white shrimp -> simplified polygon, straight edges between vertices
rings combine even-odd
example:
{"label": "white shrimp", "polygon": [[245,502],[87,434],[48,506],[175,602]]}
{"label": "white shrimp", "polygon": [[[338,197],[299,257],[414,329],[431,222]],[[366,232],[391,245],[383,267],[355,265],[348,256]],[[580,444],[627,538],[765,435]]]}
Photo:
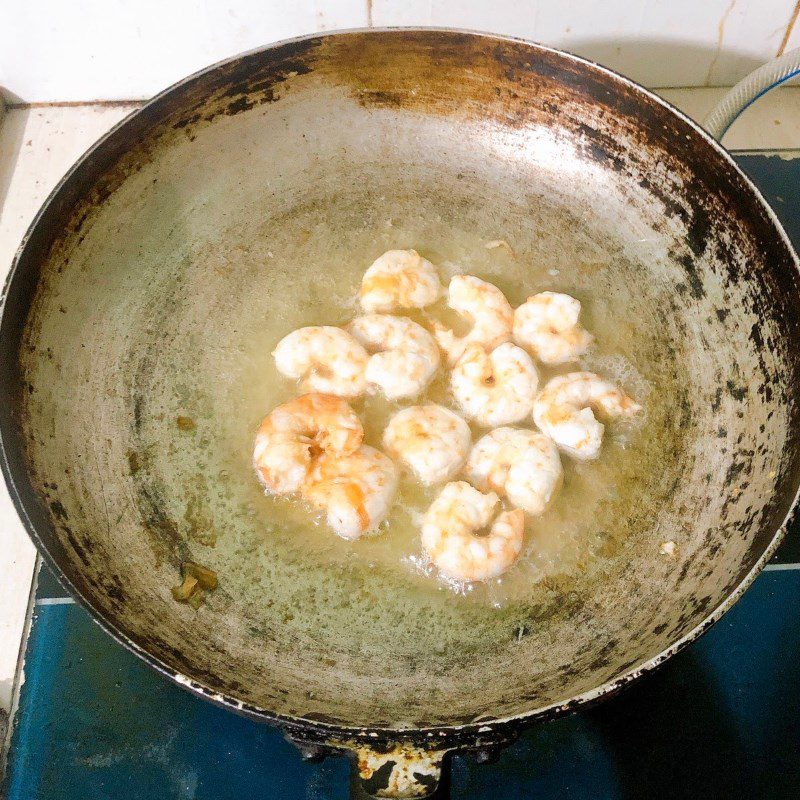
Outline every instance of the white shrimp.
{"label": "white shrimp", "polygon": [[538,384],[538,374],[530,356],[522,349],[511,343],[503,343],[489,354],[482,346],[475,344],[469,345],[453,369],[451,377],[452,391],[465,416],[483,426],[494,427],[518,422],[531,412]]}
{"label": "white shrimp", "polygon": [[581,307],[580,301],[568,295],[551,292],[543,292],[532,296],[514,312],[513,336],[516,343],[526,349],[543,364],[560,364],[575,360],[587,350],[593,340],[593,336],[578,324]]}
{"label": "white shrimp", "polygon": [[440,346],[447,356],[451,367],[462,356],[467,346],[473,343],[480,344],[491,350],[503,343],[511,340],[514,312],[504,295],[497,287],[473,276],[462,275],[451,278],[448,289],[448,305],[473,324],[466,336],[458,337],[439,322],[433,324],[434,333]]}
{"label": "white shrimp", "polygon": [[508,498],[510,503],[532,515],[541,514],[562,482],[563,472],[557,448],[549,437],[536,431],[502,427],[494,430],[482,437],[472,449],[467,462],[466,473],[471,483],[482,491],[493,491]]}
{"label": "white shrimp", "polygon": [[253,459],[258,476],[269,493],[280,494],[297,491],[308,476],[314,457],[323,452],[339,455],[350,455],[361,445],[364,434],[361,422],[345,400],[337,396],[311,393],[293,399],[277,407],[262,421],[255,439]]}
{"label": "white shrimp", "polygon": [[433,377],[440,364],[440,354],[436,343],[430,333],[411,319],[383,314],[371,314],[356,318],[348,327],[348,331],[372,354],[367,361],[365,376],[368,385],[377,387],[390,401],[415,396],[425,389]]}
{"label": "white shrimp", "polygon": [[441,295],[441,287],[438,274],[434,266],[414,250],[390,250],[374,261],[364,274],[359,294],[360,303],[363,309],[369,313],[378,312],[388,312],[399,309],[422,308],[435,302]]}
{"label": "white shrimp", "polygon": [[347,539],[356,539],[366,533],[374,531],[387,515],[396,489],[397,477],[395,465],[386,455],[371,447],[363,445],[349,455],[324,453],[314,463],[309,475],[301,489],[302,496],[315,506],[325,511],[328,525],[340,536]]}
{"label": "white shrimp", "polygon": [[[492,521],[499,498],[495,493],[484,494],[463,481],[456,481],[446,485],[425,514],[422,525],[421,539],[424,550],[442,574],[452,579],[468,581],[486,580],[503,573],[515,562],[522,548],[524,536],[524,512],[519,509],[502,512]],[[490,525],[489,534],[482,536],[475,535],[481,530]]]}
{"label": "white shrimp", "polygon": [[468,425],[460,416],[442,406],[431,404],[409,407],[398,412],[391,418],[384,432],[383,441],[386,450],[410,469],[423,484],[432,485],[450,480],[464,464],[471,440],[471,433]]}
{"label": "white shrimp", "polygon": [[641,406],[613,384],[590,372],[574,372],[551,379],[536,398],[533,408],[533,418],[537,426],[546,434],[551,437],[562,451],[579,460],[589,460],[597,457],[601,447],[604,425],[595,418],[594,411],[602,412],[609,417],[628,416],[641,411]]}
{"label": "white shrimp", "polygon": [[301,381],[301,388],[305,391],[313,391],[353,398],[363,393],[366,387],[365,372],[368,356],[366,351],[358,341],[343,329],[329,326],[309,326],[293,331],[280,341],[273,352],[277,369],[287,377]]}

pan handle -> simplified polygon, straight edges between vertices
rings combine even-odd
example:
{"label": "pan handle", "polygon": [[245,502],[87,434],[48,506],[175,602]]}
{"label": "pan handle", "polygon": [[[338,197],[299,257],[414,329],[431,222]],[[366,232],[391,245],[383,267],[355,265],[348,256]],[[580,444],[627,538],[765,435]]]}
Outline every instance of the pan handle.
{"label": "pan handle", "polygon": [[748,75],[733,87],[704,119],[703,126],[712,137],[720,141],[728,129],[743,111],[762,96],[772,89],[800,74],[800,48],[796,48],[768,62]]}
{"label": "pan handle", "polygon": [[[292,729],[284,731],[285,738],[298,748],[304,761],[319,762],[330,756],[349,756],[352,764],[350,788],[350,800],[363,800],[378,798],[448,800],[450,792],[450,776],[451,748],[431,741],[430,749],[418,747],[407,741],[401,741],[367,744],[363,741],[345,741],[312,734],[307,730]],[[511,741],[507,736],[500,740],[480,743],[473,749],[479,761],[488,761],[498,754],[501,747]]]}
{"label": "pan handle", "polygon": [[354,761],[353,778],[351,782],[351,800],[360,800],[368,798],[431,798],[445,798],[449,796],[449,777],[450,761],[447,750],[426,750],[402,743],[386,750],[363,746],[356,748]]}

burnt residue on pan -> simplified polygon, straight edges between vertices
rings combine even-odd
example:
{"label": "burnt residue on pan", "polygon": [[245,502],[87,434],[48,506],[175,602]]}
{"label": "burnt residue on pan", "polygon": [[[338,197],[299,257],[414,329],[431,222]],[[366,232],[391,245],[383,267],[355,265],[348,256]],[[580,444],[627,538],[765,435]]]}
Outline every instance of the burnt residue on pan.
{"label": "burnt residue on pan", "polygon": [[[800,291],[795,257],[767,208],[735,165],[703,134],[653,96],[605,70],[545,48],[490,36],[429,30],[364,32],[311,37],[252,52],[197,74],[152,101],[104,139],[64,180],[31,230],[15,265],[2,322],[2,437],[18,501],[41,548],[103,623],[145,659],[200,694],[258,717],[277,719],[308,746],[383,745],[386,764],[366,765],[384,778],[413,761],[409,743],[432,750],[501,745],[534,718],[546,719],[615,691],[709,626],[737,595],[753,566],[776,545],[800,478],[800,324],[796,313]],[[232,564],[258,563],[246,496],[219,476],[211,422],[223,406],[214,374],[225,373],[223,338],[234,334],[247,280],[226,255],[253,258],[240,237],[271,240],[300,219],[326,222],[306,225],[309,249],[323,228],[349,236],[358,219],[375,221],[388,196],[399,219],[421,204],[443,224],[488,229],[495,219],[521,234],[537,213],[557,231],[547,242],[563,255],[575,252],[576,223],[584,220],[613,259],[590,280],[626,299],[633,332],[630,354],[650,363],[672,406],[653,422],[655,453],[641,463],[649,475],[616,538],[580,576],[556,576],[541,584],[528,606],[460,619],[475,626],[470,646],[437,652],[424,637],[424,622],[407,609],[398,614],[397,638],[375,634],[392,629],[378,613],[360,628],[345,613],[324,617],[322,590],[308,593],[309,625],[284,599],[284,588],[257,575],[239,585]],[[222,584],[199,613],[169,601],[179,563],[203,548],[220,573]],[[318,266],[299,257],[284,269],[265,258],[253,272],[279,304],[319,279]],[[658,554],[666,538],[681,544],[675,561]],[[434,602],[417,616],[448,613]]]}

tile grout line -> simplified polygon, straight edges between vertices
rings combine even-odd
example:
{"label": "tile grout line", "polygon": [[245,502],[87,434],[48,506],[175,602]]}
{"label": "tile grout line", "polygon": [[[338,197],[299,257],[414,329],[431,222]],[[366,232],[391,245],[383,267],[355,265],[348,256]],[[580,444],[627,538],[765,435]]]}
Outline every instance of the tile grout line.
{"label": "tile grout line", "polygon": [[76,602],[74,598],[70,597],[53,597],[49,598],[40,598],[35,601],[35,606],[49,606],[60,605],[75,604]]}
{"label": "tile grout line", "polygon": [[98,100],[56,101],[37,101],[27,102],[23,101],[13,102],[5,102],[6,109],[15,111],[26,110],[56,109],[69,108],[125,108],[131,106],[141,107],[148,102],[150,98],[142,98],[138,99]]}
{"label": "tile grout line", "polygon": [[[114,107],[141,106],[146,104],[157,95],[152,97],[82,100],[61,100],[43,101],[5,100],[4,105],[7,110],[28,110],[53,108]],[[732,88],[727,85],[717,85],[700,84],[691,86],[645,86],[645,90],[658,94],[665,92],[669,93],[690,91],[704,93],[720,92]],[[800,89],[800,86],[790,86],[782,88]],[[798,10],[800,10],[800,0],[798,0]],[[0,95],[0,102],[4,99]],[[371,2],[367,0],[368,6]]]}

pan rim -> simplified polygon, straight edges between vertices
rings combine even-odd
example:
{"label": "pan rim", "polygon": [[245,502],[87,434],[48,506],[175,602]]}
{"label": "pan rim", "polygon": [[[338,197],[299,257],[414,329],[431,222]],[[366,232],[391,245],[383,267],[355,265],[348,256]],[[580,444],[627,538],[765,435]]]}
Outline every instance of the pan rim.
{"label": "pan rim", "polygon": [[[285,714],[244,702],[210,687],[183,674],[139,645],[88,600],[64,574],[40,537],[15,479],[9,456],[14,447],[4,420],[0,427],[0,465],[14,508],[42,558],[65,588],[89,612],[96,623],[113,638],[157,671],[193,694],[252,718],[277,725],[298,736],[341,743],[351,741],[373,745],[400,740],[449,748],[468,746],[470,741],[484,739],[492,733],[502,734],[571,712],[611,695],[678,653],[712,626],[738,601],[777,550],[798,511],[800,484],[786,515],[762,554],[733,591],[694,628],[661,652],[609,681],[566,700],[557,701],[530,711],[471,723],[410,728],[347,725]],[[733,170],[738,179],[759,203],[794,264],[795,271],[800,275],[800,261],[791,241],[770,205],[725,147],[693,120],[658,95],[615,71],[569,52],[521,38],[452,27],[424,26],[387,26],[317,32],[280,40],[243,52],[200,69],[174,83],[128,114],[88,148],[65,173],[44,201],[20,241],[0,295],[0,340],[4,339],[7,319],[6,301],[32,234],[63,187],[94,153],[136,117],[147,113],[165,98],[208,73],[249,56],[296,44],[357,34],[381,35],[387,33],[437,33],[469,36],[521,45],[531,50],[553,54],[603,74],[668,110],[705,141]]]}

